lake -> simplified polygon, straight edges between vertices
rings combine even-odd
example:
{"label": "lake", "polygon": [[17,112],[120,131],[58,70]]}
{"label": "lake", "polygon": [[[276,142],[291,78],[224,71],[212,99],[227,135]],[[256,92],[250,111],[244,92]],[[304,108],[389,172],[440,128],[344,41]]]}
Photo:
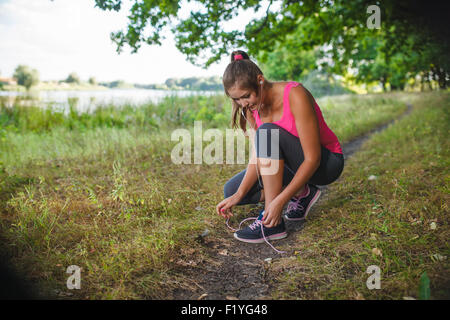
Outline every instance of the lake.
{"label": "lake", "polygon": [[[49,106],[56,107],[57,109],[68,110],[71,103],[77,110],[82,112],[95,109],[99,105],[111,104],[118,106],[126,104],[139,105],[150,102],[156,103],[160,102],[163,98],[169,96],[184,97],[192,95],[207,95],[224,94],[223,91],[200,91],[178,90],[133,89],[106,89],[97,91],[93,90],[50,90],[34,92],[30,95],[28,95],[29,99],[20,102],[24,105],[37,105],[45,108]],[[27,96],[25,92],[5,91],[0,91],[0,97],[3,97],[6,106],[12,106],[17,98]]]}

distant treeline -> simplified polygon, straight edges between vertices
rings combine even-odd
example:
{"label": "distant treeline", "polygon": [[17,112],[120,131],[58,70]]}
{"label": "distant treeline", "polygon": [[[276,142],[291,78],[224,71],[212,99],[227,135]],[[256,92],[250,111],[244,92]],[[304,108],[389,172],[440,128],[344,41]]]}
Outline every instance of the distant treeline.
{"label": "distant treeline", "polygon": [[119,88],[123,89],[132,88],[136,87],[136,85],[128,83],[122,80],[115,80],[117,81],[107,82],[99,82],[98,84],[105,87],[112,88]]}
{"label": "distant treeline", "polygon": [[[45,83],[53,85],[61,85],[63,84],[89,86],[103,86],[109,88],[127,89],[136,88],[151,89],[174,90],[187,90],[210,91],[223,91],[222,79],[218,76],[204,77],[174,78],[168,78],[164,83],[158,84],[134,84],[126,82],[123,80],[117,80],[109,82],[98,82],[95,77],[90,77],[87,82],[83,81],[76,72],[71,72],[65,80],[45,82]],[[33,86],[38,86],[41,82],[39,78],[39,72],[26,65],[20,65],[16,68],[12,78],[0,78],[0,90],[14,90],[17,85],[25,87],[28,91]]]}
{"label": "distant treeline", "polygon": [[223,90],[222,82],[220,77],[216,76],[210,77],[203,77],[175,78],[171,78],[167,79],[164,83],[160,84],[129,84],[124,81],[120,80],[109,82],[101,82],[98,84],[110,88],[132,88],[151,89],[174,90],[189,90],[212,91],[218,91]]}
{"label": "distant treeline", "polygon": [[[144,89],[175,90],[215,91],[223,91],[223,85],[220,76],[202,77],[174,78],[168,78],[164,83],[158,84],[134,84],[119,80],[108,82],[98,82],[94,77],[90,77],[87,82],[81,80],[77,73],[71,72],[66,79],[47,83],[47,89],[66,84],[73,86],[76,85],[86,88],[93,86],[101,86],[113,89],[131,89],[135,88]],[[352,93],[353,91],[345,87],[342,82],[337,80],[332,76],[323,72],[318,71],[306,72],[300,77],[296,77],[292,74],[287,72],[283,69],[282,64],[278,63],[278,68],[272,67],[269,63],[263,66],[269,71],[265,74],[271,80],[294,80],[302,82],[316,97],[327,95],[335,95],[339,94]],[[17,84],[23,86],[27,89],[40,83],[38,71],[29,67],[30,66],[21,65],[16,68],[13,79],[5,79],[9,81],[17,79]],[[2,86],[2,78],[0,78],[0,90],[4,89]],[[9,90],[14,90],[15,86],[9,86]],[[8,85],[11,83],[4,83]]]}
{"label": "distant treeline", "polygon": [[164,84],[151,84],[147,85],[137,84],[133,85],[137,88],[154,89],[186,90],[194,90],[209,91],[207,90],[218,91],[223,90],[223,87],[221,78],[217,76],[210,77],[201,77],[177,78],[168,78]]}

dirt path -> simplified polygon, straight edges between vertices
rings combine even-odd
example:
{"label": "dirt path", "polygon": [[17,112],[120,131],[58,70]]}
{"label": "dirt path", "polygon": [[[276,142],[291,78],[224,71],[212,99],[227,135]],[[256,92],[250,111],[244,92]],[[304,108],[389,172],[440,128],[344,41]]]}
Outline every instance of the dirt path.
{"label": "dirt path", "polygon": [[[225,227],[215,231],[214,236],[206,236],[202,241],[205,248],[206,259],[194,267],[186,266],[181,271],[191,279],[192,285],[187,288],[180,288],[172,292],[172,299],[216,299],[220,300],[227,299],[270,299],[269,263],[265,260],[293,256],[294,252],[301,249],[297,247],[295,234],[302,230],[306,222],[293,222],[287,221],[286,225],[289,236],[285,239],[277,241],[273,243],[276,247],[289,248],[287,252],[281,255],[276,252],[266,244],[250,244],[238,241],[233,238],[231,232]],[[346,160],[359,150],[363,143],[374,134],[383,130],[395,121],[400,119],[412,112],[412,106],[408,104],[408,109],[398,118],[373,130],[362,136],[342,145]],[[327,197],[327,187],[321,187],[322,195],[318,202],[314,206],[313,210],[320,209],[321,204]],[[262,204],[251,210],[256,217],[263,206]]]}

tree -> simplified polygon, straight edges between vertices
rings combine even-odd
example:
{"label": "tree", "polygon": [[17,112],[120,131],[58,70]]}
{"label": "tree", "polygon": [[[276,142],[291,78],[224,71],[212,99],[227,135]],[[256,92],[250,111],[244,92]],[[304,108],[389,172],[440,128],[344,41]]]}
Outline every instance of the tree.
{"label": "tree", "polygon": [[74,72],[70,73],[66,80],[65,81],[65,82],[70,83],[74,83],[78,84],[80,83],[80,79],[78,75]]}
{"label": "tree", "polygon": [[95,77],[90,77],[88,81],[89,83],[89,84],[93,85],[97,85],[97,81]]}
{"label": "tree", "polygon": [[167,80],[166,78],[165,85],[169,88],[171,88],[176,87],[179,80],[180,79],[172,78],[168,78]]}
{"label": "tree", "polygon": [[322,57],[319,49],[304,50],[298,42],[295,34],[289,37],[285,43],[277,43],[271,52],[261,51],[257,58],[260,66],[265,72],[266,77],[275,80],[284,80],[289,79],[297,81],[308,74],[311,70],[315,70],[319,67],[317,61]]}
{"label": "tree", "polygon": [[[349,66],[355,58],[355,52],[361,39],[368,37],[375,37],[382,41],[378,50],[383,51],[387,60],[405,48],[405,41],[413,39],[411,46],[420,56],[430,45],[434,50],[423,56],[424,62],[442,86],[446,86],[450,71],[450,59],[448,58],[450,33],[447,27],[447,11],[446,3],[441,1],[399,0],[333,0],[271,0],[264,2],[256,0],[197,0],[198,8],[185,19],[179,19],[177,15],[180,8],[180,1],[172,0],[134,0],[126,29],[113,32],[110,38],[116,43],[118,53],[128,44],[135,53],[143,44],[160,45],[162,39],[162,30],[169,27],[175,36],[177,48],[184,54],[191,63],[206,67],[226,56],[235,48],[245,48],[254,58],[263,52],[273,52],[277,46],[282,46],[290,41],[289,37],[295,34],[297,45],[304,51],[314,50],[318,47],[328,48],[324,55],[332,61],[326,65],[327,71],[337,74],[344,74]],[[222,24],[246,9],[265,13],[261,18],[249,18],[247,25],[243,28],[225,31]],[[369,16],[367,10],[370,5],[378,5],[381,13],[381,29],[369,29],[367,23]],[[104,10],[121,10],[122,0],[95,0],[97,7]]]}
{"label": "tree", "polygon": [[24,86],[28,90],[33,86],[39,83],[39,74],[37,70],[36,69],[32,69],[28,66],[24,65],[19,65],[15,70],[13,77],[17,79],[17,83]]}

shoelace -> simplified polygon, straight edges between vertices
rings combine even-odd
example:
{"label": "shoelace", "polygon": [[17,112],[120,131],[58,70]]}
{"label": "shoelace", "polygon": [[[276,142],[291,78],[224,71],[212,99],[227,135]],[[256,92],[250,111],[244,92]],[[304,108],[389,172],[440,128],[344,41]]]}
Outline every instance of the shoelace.
{"label": "shoelace", "polygon": [[307,191],[305,195],[305,193],[300,196],[292,198],[288,205],[287,210],[288,212],[293,210],[294,211],[298,210],[298,209],[302,210],[306,209],[300,203],[302,199],[306,198],[309,195],[311,191],[308,185],[306,185]]}
{"label": "shoelace", "polygon": [[261,227],[261,231],[265,242],[275,251],[280,254],[285,253],[286,253],[286,251],[282,251],[277,249],[269,242],[265,236],[263,228],[263,225],[260,219],[259,221],[258,218],[251,217],[245,219],[240,222],[238,229],[236,229],[232,228],[229,224],[229,217],[226,221],[226,224],[228,228],[234,232],[241,230],[241,225],[246,221],[253,220],[257,220],[249,226],[253,231],[258,225]]}
{"label": "shoelace", "polygon": [[299,198],[293,201],[291,200],[289,204],[288,203],[287,211],[295,211],[299,209],[302,210],[305,208],[300,204],[300,202],[302,198]]}
{"label": "shoelace", "polygon": [[262,221],[257,219],[248,227],[252,230],[254,230],[263,223],[260,222]]}

